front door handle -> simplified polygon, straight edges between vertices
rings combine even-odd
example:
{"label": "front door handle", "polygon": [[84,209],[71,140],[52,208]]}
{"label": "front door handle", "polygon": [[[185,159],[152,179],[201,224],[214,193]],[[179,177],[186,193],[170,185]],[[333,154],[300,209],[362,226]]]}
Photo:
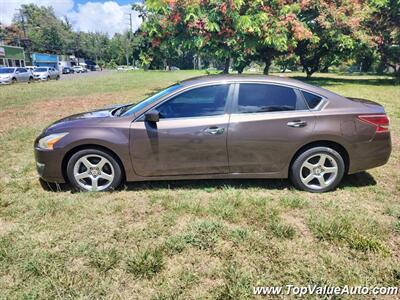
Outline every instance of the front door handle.
{"label": "front door handle", "polygon": [[223,134],[225,130],[224,128],[213,126],[214,127],[210,127],[204,130],[204,132],[209,133],[207,134],[218,135]]}
{"label": "front door handle", "polygon": [[295,121],[291,121],[287,123],[287,126],[295,128],[299,128],[307,126],[307,122],[305,121],[297,120],[293,120]]}

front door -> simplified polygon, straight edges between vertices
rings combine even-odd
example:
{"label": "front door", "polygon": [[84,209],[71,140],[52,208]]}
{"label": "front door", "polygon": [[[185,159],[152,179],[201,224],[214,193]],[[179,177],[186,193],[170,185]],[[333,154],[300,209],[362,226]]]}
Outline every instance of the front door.
{"label": "front door", "polygon": [[231,115],[228,138],[228,148],[230,169],[230,173],[275,173],[282,172],[298,147],[312,134],[315,124],[314,114],[308,108],[299,91],[290,87],[270,84],[254,83],[241,83],[235,101],[234,110]]}
{"label": "front door", "polygon": [[133,167],[136,173],[141,176],[189,175],[202,174],[221,174],[229,172],[227,149],[226,145],[229,117],[227,110],[230,92],[230,84],[221,84],[194,88],[177,95],[156,107],[160,114],[160,120],[156,122],[144,121],[142,117],[131,124],[130,149]]}

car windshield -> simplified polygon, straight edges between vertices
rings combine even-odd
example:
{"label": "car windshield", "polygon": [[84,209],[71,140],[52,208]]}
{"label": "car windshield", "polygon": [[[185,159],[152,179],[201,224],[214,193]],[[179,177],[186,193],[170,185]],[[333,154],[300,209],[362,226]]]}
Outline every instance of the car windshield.
{"label": "car windshield", "polygon": [[46,68],[37,68],[36,67],[35,72],[47,72],[48,69]]}
{"label": "car windshield", "polygon": [[13,73],[15,69],[16,68],[0,68],[0,74],[2,74]]}
{"label": "car windshield", "polygon": [[115,112],[115,115],[120,116],[126,116],[134,114],[144,108],[148,105],[166,95],[177,89],[182,86],[180,84],[176,84],[169,87],[155,94],[150,97],[145,99],[139,103],[126,106],[122,107]]}

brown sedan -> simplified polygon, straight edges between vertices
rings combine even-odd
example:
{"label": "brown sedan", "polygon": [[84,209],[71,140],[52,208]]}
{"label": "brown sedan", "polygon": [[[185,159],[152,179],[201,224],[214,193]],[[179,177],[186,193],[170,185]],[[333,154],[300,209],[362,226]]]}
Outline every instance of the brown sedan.
{"label": "brown sedan", "polygon": [[287,78],[260,76],[208,76],[188,80],[172,86],[137,104],[123,105],[67,117],[47,127],[34,143],[38,171],[43,181],[60,183],[69,182],[75,189],[83,191],[104,191],[114,189],[126,181],[226,178],[290,178],[297,188],[312,192],[324,192],[334,189],[345,175],[384,165],[388,161],[391,150],[389,120],[382,106],[372,101],[343,97],[324,89]]}

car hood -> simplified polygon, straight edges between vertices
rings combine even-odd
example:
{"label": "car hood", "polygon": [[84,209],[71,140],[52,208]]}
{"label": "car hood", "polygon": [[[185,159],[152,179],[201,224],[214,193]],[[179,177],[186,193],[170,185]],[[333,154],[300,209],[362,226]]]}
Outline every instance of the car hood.
{"label": "car hood", "polygon": [[43,131],[47,132],[54,132],[84,125],[90,125],[90,124],[94,125],[103,120],[109,118],[113,118],[112,111],[120,107],[127,105],[128,104],[119,104],[105,107],[101,109],[91,111],[77,114],[66,117],[57,121],[53,123]]}
{"label": "car hood", "polygon": [[13,74],[11,73],[7,73],[5,74],[0,74],[0,78],[7,78],[11,76]]}

